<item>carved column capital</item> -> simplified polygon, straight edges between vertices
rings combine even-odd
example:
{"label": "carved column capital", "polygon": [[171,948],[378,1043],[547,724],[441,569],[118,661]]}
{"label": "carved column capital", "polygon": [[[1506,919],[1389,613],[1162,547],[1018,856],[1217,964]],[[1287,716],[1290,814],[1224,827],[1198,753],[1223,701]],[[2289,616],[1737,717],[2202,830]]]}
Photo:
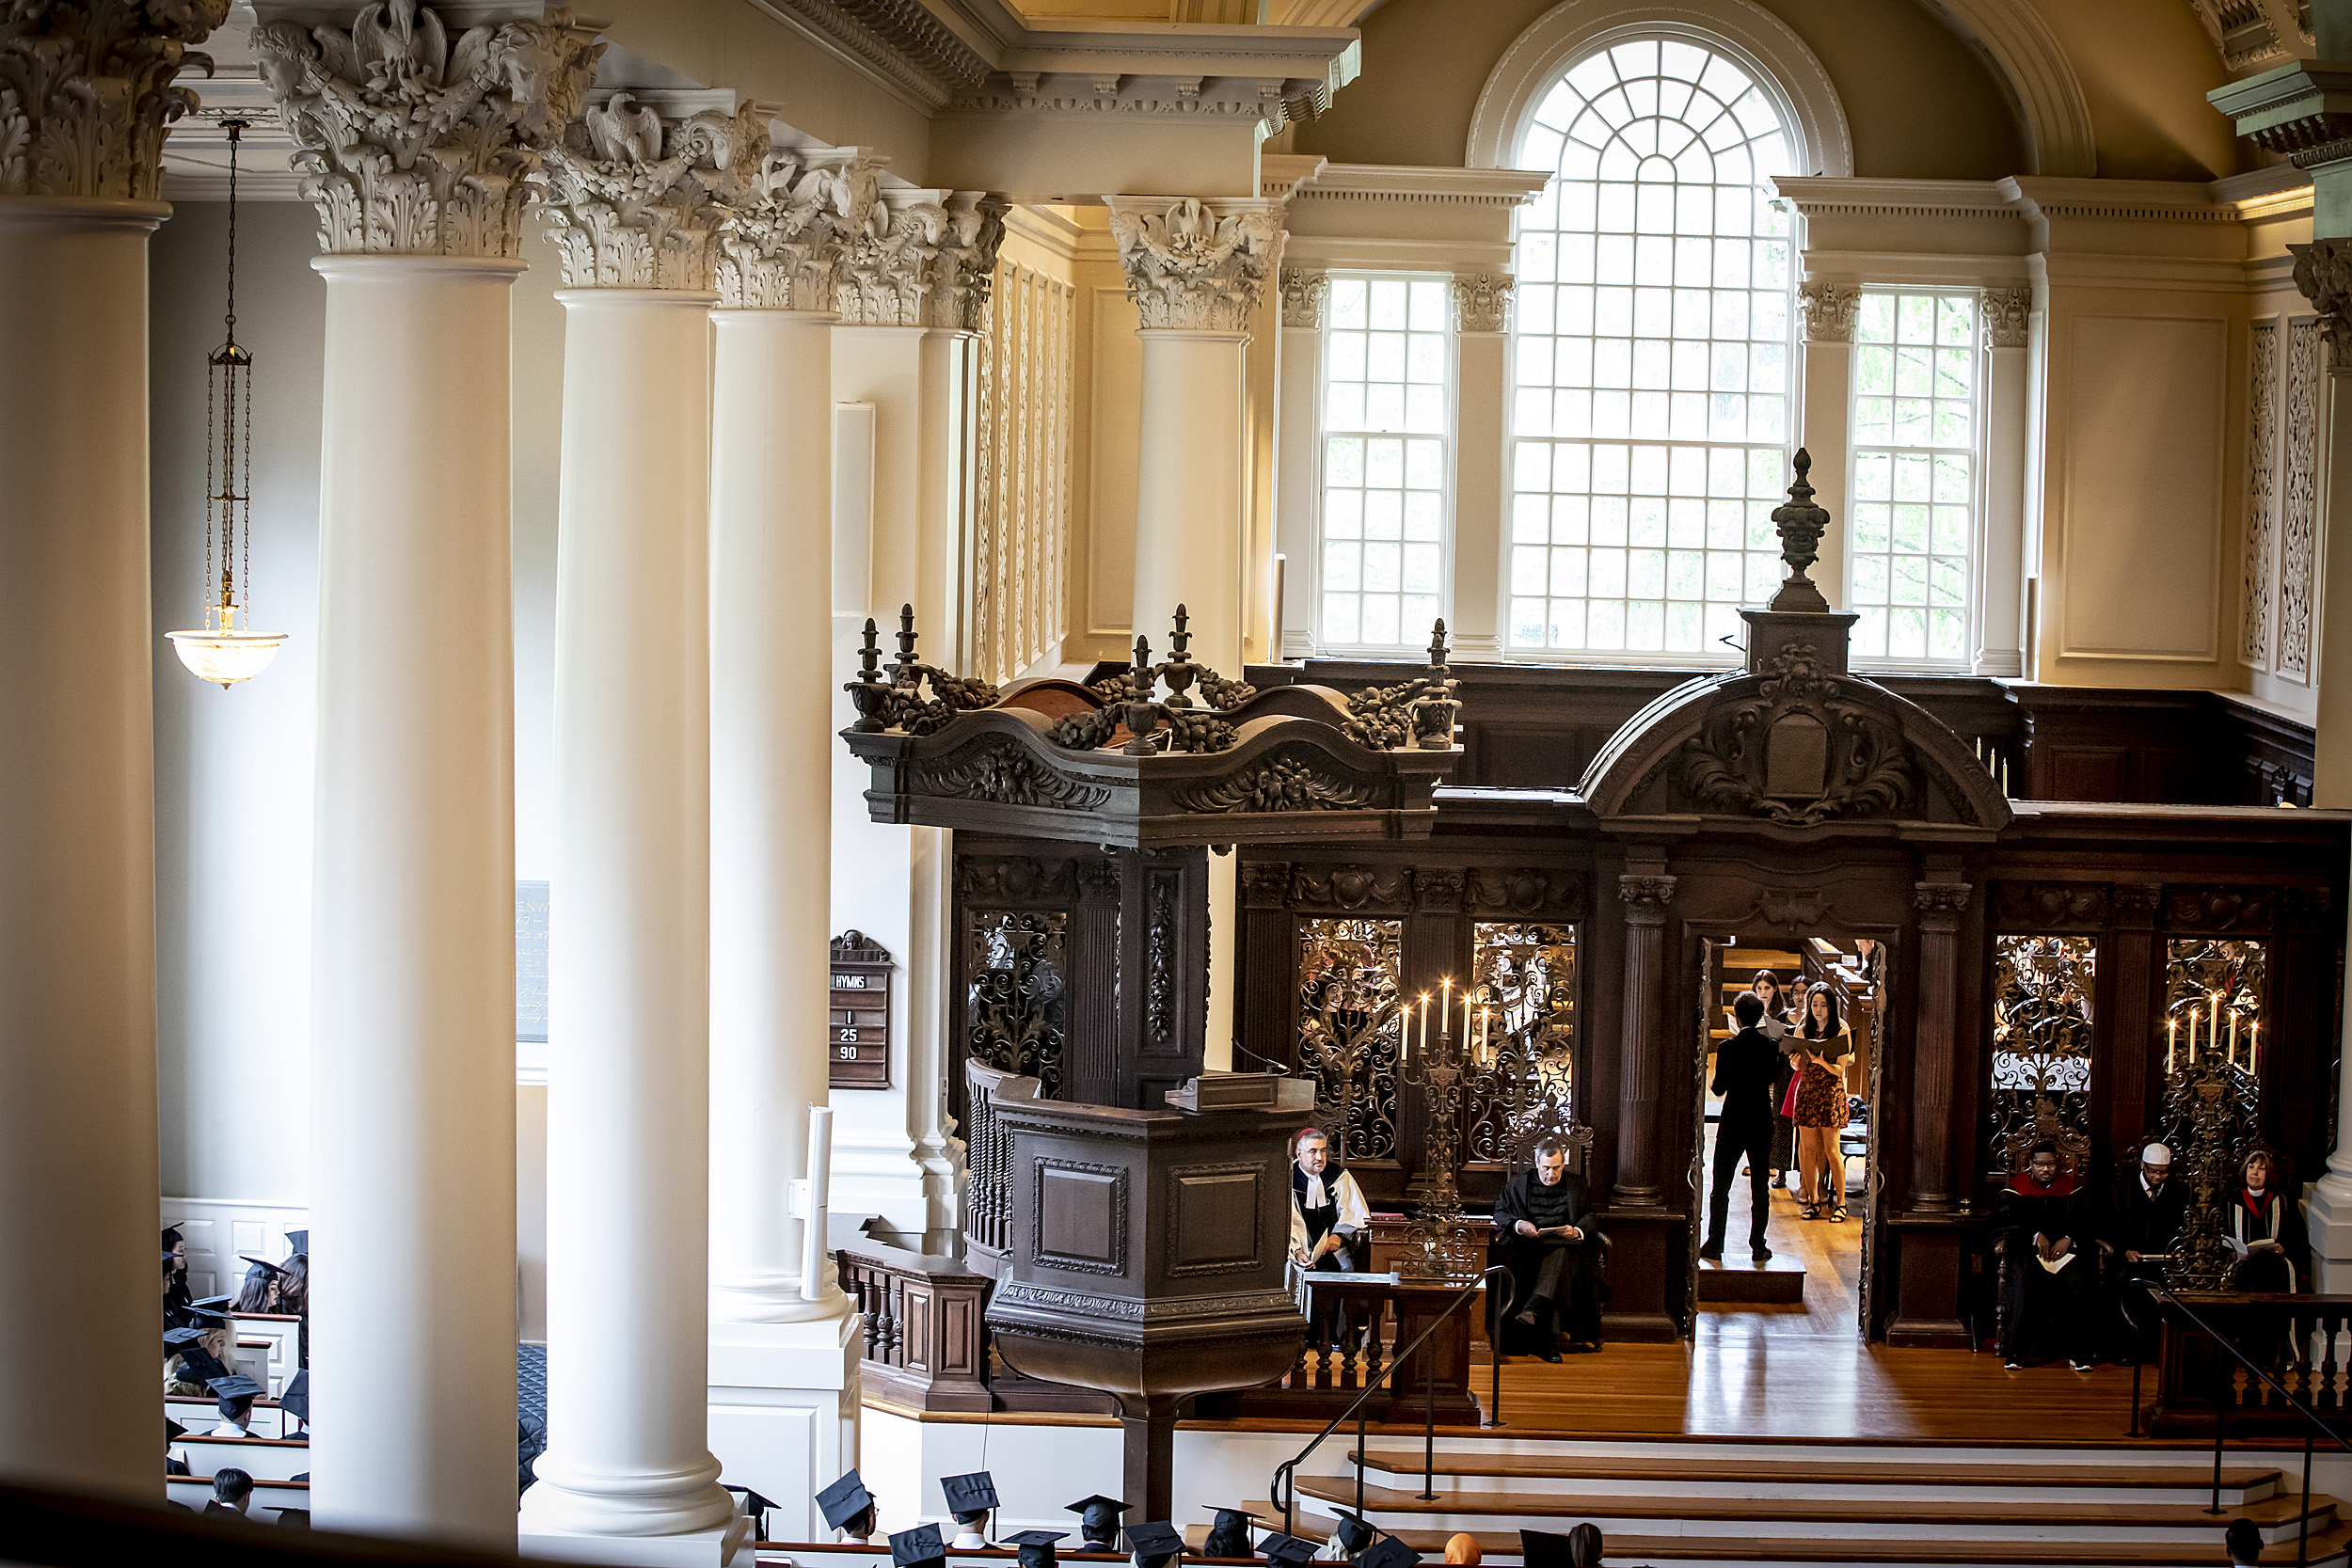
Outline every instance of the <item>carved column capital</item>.
{"label": "carved column capital", "polygon": [[2298,290],[2318,313],[2320,334],[2328,346],[2329,369],[2334,372],[2352,371],[2352,239],[2317,239],[2310,244],[2288,246],[2295,257],[2293,278]]}
{"label": "carved column capital", "polygon": [[1851,342],[1862,294],[1859,285],[1819,280],[1803,283],[1798,290],[1798,301],[1804,320],[1804,340],[1809,342]]}
{"label": "carved column capital", "polygon": [[1003,230],[1004,201],[986,193],[929,190],[881,192],[870,180],[853,188],[835,288],[835,305],[845,325],[937,327],[958,331],[977,330],[988,296]]}
{"label": "carved column capital", "polygon": [[1661,926],[1676,893],[1677,879],[1671,876],[1646,875],[1623,875],[1619,880],[1619,895],[1624,905],[1627,924],[1636,926]]}
{"label": "carved column capital", "polygon": [[1111,230],[1143,328],[1247,333],[1265,280],[1278,262],[1283,238],[1278,203],[1260,198],[1211,198],[1115,196],[1104,198],[1112,212]]}
{"label": "carved column capital", "polygon": [[1957,932],[1973,893],[1973,884],[1954,882],[1915,882],[1915,906],[1920,912],[1920,925],[1923,932],[1947,934]]}
{"label": "carved column capital", "polygon": [[1328,291],[1328,278],[1326,273],[1297,268],[1282,268],[1279,275],[1282,327],[1319,330],[1324,326],[1324,315]]}
{"label": "carved column capital", "polygon": [[1457,334],[1498,334],[1507,332],[1516,278],[1502,275],[1456,276],[1452,280]]}
{"label": "carved column capital", "polygon": [[2022,349],[2027,345],[2032,295],[2028,288],[1995,288],[1985,290],[1980,302],[1980,321],[1984,346],[1987,350]]}
{"label": "carved column capital", "polygon": [[932,277],[924,300],[926,325],[961,332],[978,332],[993,281],[993,272],[1005,231],[1003,217],[1009,206],[1002,198],[981,192],[951,192],[943,204],[946,218],[932,264]]}
{"label": "carved column capital", "polygon": [[163,143],[169,124],[199,105],[195,92],[172,85],[192,44],[202,42],[227,17],[230,0],[182,0],[176,4],[72,4],[19,1],[0,8],[0,195],[151,201],[160,199]]}
{"label": "carved column capital", "polygon": [[876,171],[861,159],[850,162],[765,146],[756,150],[744,188],[720,222],[716,284],[725,309],[831,312],[835,307],[835,278],[858,190],[871,188]]}
{"label": "carved column capital", "polygon": [[712,110],[671,118],[627,91],[617,91],[572,122],[547,156],[545,213],[563,258],[564,282],[569,288],[656,289],[700,293],[715,292],[721,221],[755,170],[767,111],[746,105],[731,116]]}
{"label": "carved column capital", "polygon": [[322,248],[331,254],[421,254],[511,259],[519,253],[522,212],[534,194],[531,180],[582,103],[603,45],[561,6],[543,20],[517,20],[467,30],[453,41],[436,11],[408,0],[364,9],[353,30],[273,20],[253,28],[252,47],[296,150],[293,159],[302,193],[320,212]]}

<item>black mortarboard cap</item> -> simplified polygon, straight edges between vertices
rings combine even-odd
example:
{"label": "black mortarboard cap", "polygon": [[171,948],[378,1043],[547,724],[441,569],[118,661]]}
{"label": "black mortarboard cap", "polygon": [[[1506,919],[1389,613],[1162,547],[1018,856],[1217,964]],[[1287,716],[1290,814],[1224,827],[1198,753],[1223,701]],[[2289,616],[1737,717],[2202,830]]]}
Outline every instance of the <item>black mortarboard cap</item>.
{"label": "black mortarboard cap", "polygon": [[183,1311],[222,1319],[229,1317],[230,1305],[234,1298],[233,1293],[225,1293],[191,1301],[183,1305]]}
{"label": "black mortarboard cap", "polygon": [[1420,1561],[1419,1554],[1395,1535],[1382,1535],[1357,1558],[1357,1568],[1414,1568]]}
{"label": "black mortarboard cap", "polygon": [[167,1443],[174,1441],[186,1434],[188,1429],[167,1416],[164,1422]]}
{"label": "black mortarboard cap", "polygon": [[943,1477],[940,1483],[946,1506],[951,1513],[960,1514],[991,1510],[1001,1506],[990,1471],[983,1471]]}
{"label": "black mortarboard cap", "polygon": [[1214,1510],[1215,1519],[1202,1548],[1202,1555],[1213,1557],[1244,1558],[1254,1555],[1250,1543],[1250,1528],[1253,1523],[1268,1528],[1274,1528],[1244,1509],[1220,1507]]}
{"label": "black mortarboard cap", "polygon": [[1097,1494],[1066,1506],[1065,1511],[1080,1514],[1087,1525],[1099,1528],[1117,1528],[1118,1515],[1133,1505],[1125,1501],[1106,1497]]}
{"label": "black mortarboard cap", "polygon": [[181,1227],[187,1222],[183,1220],[164,1226],[161,1229],[161,1244],[167,1250],[176,1243],[185,1240]]}
{"label": "black mortarboard cap", "polygon": [[1537,1530],[1520,1529],[1524,1568],[1567,1568],[1570,1561],[1570,1539],[1566,1534]]}
{"label": "black mortarboard cap", "polygon": [[163,1343],[176,1350],[196,1345],[201,1341],[207,1331],[201,1328],[193,1326],[182,1326],[166,1330],[163,1336]]}
{"label": "black mortarboard cap", "polygon": [[1018,1568],[1053,1568],[1056,1561],[1055,1544],[1067,1538],[1066,1532],[1056,1532],[1038,1529],[1031,1529],[1019,1532],[1008,1538],[1006,1544],[1018,1547]]}
{"label": "black mortarboard cap", "polygon": [[817,1494],[816,1500],[829,1528],[839,1530],[865,1511],[873,1507],[874,1500],[854,1468]]}
{"label": "black mortarboard cap", "polygon": [[1268,1563],[1286,1565],[1285,1568],[1296,1568],[1311,1560],[1320,1548],[1314,1541],[1278,1532],[1260,1544]]}
{"label": "black mortarboard cap", "polygon": [[263,1391],[261,1384],[250,1377],[240,1373],[208,1379],[206,1384],[217,1397],[223,1400],[230,1400],[260,1397]]}
{"label": "black mortarboard cap", "polygon": [[1183,1535],[1168,1521],[1152,1521],[1130,1527],[1126,1533],[1130,1549],[1140,1561],[1155,1562],[1185,1550]]}
{"label": "black mortarboard cap", "polygon": [[282,1266],[263,1259],[248,1255],[239,1255],[242,1260],[273,1275],[283,1275],[286,1271]]}
{"label": "black mortarboard cap", "polygon": [[298,1370],[294,1379],[285,1386],[279,1397],[279,1404],[282,1410],[307,1423],[310,1418],[307,1368]]}
{"label": "black mortarboard cap", "polygon": [[291,1230],[284,1233],[290,1247],[289,1257],[307,1254],[308,1248],[308,1228],[296,1230]]}
{"label": "black mortarboard cap", "polygon": [[907,1530],[891,1534],[888,1538],[894,1568],[919,1568],[926,1564],[944,1561],[946,1557],[945,1545],[938,1525],[931,1523],[924,1523]]}
{"label": "black mortarboard cap", "polygon": [[1377,1537],[1378,1531],[1359,1515],[1343,1509],[1333,1509],[1337,1520],[1335,1532],[1343,1550],[1351,1559],[1362,1552]]}

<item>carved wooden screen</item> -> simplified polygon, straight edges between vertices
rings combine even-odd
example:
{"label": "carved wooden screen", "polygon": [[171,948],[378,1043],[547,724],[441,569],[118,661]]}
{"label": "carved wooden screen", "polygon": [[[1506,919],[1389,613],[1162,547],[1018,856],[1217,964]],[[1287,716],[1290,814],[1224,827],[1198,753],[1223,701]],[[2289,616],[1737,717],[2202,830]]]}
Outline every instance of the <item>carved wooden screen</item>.
{"label": "carved wooden screen", "polygon": [[2080,935],[1997,935],[1993,938],[1994,966],[1988,1157],[1994,1170],[2014,1171],[2031,1144],[2045,1137],[2058,1143],[2068,1164],[2084,1170],[2090,1151],[2096,938]]}
{"label": "carved wooden screen", "polygon": [[1397,1151],[1397,1052],[1401,1036],[1399,1001],[1403,921],[1392,918],[1302,918],[1296,922],[1299,984],[1296,1017],[1300,1068],[1317,1079],[1316,1120],[1340,1147],[1344,1161],[1394,1158]]}
{"label": "carved wooden screen", "polygon": [[[2163,1122],[2167,1139],[2179,1154],[2194,1156],[2201,1141],[2214,1144],[2205,1156],[2217,1164],[2213,1178],[2224,1181],[2235,1175],[2233,1166],[2262,1128],[2259,1057],[2269,1046],[2265,1012],[2268,946],[2260,941],[2188,936],[2168,938],[2165,949],[2165,1037],[2158,1047],[2164,1053]],[[2217,1105],[2222,1119],[2217,1130],[2206,1125],[2214,1111],[2200,1114],[2200,1105]]]}
{"label": "carved wooden screen", "polygon": [[1472,1063],[1468,1085],[1466,1161],[1476,1164],[1516,1164],[1533,1136],[1573,1125],[1576,928],[1566,924],[1481,921],[1472,927],[1472,974],[1477,1003],[1487,1010],[1484,1045]]}
{"label": "carved wooden screen", "polygon": [[1040,1079],[1044,1098],[1060,1098],[1065,1064],[1069,915],[1060,911],[970,910],[969,944],[965,958],[965,1055],[994,1069]]}

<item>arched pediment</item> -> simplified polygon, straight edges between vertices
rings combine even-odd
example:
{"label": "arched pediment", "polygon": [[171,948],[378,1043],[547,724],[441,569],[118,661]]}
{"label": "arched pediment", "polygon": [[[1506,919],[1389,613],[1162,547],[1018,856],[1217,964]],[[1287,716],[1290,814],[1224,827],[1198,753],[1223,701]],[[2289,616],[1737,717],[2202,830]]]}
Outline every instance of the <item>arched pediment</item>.
{"label": "arched pediment", "polygon": [[1895,836],[1990,837],[2012,818],[2007,799],[1958,735],[1917,705],[1866,678],[1838,672],[1835,656],[1819,642],[1798,636],[1782,642],[1761,668],[1695,680],[1668,692],[1625,724],[1596,755],[1579,791],[1602,821],[1696,817],[1795,833],[1863,830]]}

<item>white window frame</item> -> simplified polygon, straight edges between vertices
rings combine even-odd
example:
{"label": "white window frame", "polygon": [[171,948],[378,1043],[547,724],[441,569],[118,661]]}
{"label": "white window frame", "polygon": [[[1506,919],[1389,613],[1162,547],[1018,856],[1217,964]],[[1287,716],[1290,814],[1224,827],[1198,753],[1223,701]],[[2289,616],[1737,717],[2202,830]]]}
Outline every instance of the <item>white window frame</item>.
{"label": "white window frame", "polygon": [[[1985,284],[1913,281],[1864,281],[1858,286],[1866,301],[1871,294],[1919,295],[1941,298],[1967,297],[1972,312],[1969,350],[1972,361],[1969,522],[1965,563],[1966,590],[1961,654],[1949,658],[1865,655],[1856,647],[1851,656],[1852,667],[1888,673],[1963,673],[1972,672],[1982,627],[1985,596],[1991,586],[1983,579],[1988,539],[1990,457],[1988,432],[1990,361],[1981,328]],[[1863,453],[1858,417],[1861,395],[1858,356],[1864,345],[1857,318],[1848,378],[1845,519],[1833,518],[1832,526],[1845,529],[1838,603],[1848,610],[1856,610],[1853,588],[1857,556],[1854,511],[1859,504],[1858,473]],[[1876,447],[1876,451],[1931,452],[1956,449]]]}
{"label": "white window frame", "polygon": [[[1400,622],[1400,642],[1331,641],[1325,633],[1326,472],[1330,436],[1354,434],[1367,437],[1434,438],[1430,432],[1332,431],[1327,422],[1331,360],[1337,328],[1334,317],[1336,306],[1326,293],[1316,344],[1312,439],[1312,528],[1309,579],[1311,635],[1316,657],[1378,656],[1426,652],[1427,627],[1416,635]],[[1333,264],[1320,269],[1329,287],[1344,280],[1439,283],[1447,291],[1441,328],[1445,343],[1445,377],[1441,398],[1442,430],[1433,436],[1441,442],[1442,472],[1439,492],[1439,614],[1454,625],[1460,385],[1460,339],[1452,298],[1454,273]]]}

